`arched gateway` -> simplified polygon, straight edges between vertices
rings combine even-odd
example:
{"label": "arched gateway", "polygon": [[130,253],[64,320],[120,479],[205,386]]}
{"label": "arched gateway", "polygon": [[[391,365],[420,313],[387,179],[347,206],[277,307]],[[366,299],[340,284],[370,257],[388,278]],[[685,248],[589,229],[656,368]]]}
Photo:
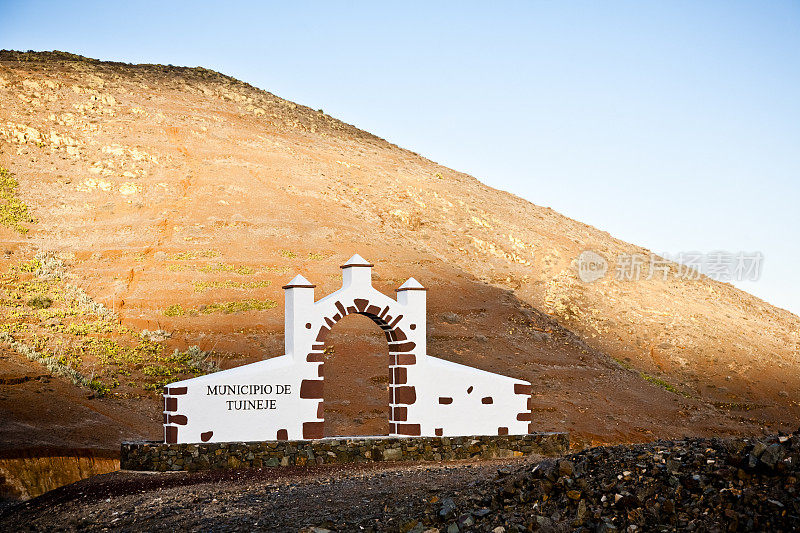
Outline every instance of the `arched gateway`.
{"label": "arched gateway", "polygon": [[383,329],[389,344],[389,383],[390,431],[391,436],[434,436],[526,434],[531,418],[529,402],[531,386],[526,382],[428,356],[426,350],[426,289],[412,277],[397,289],[397,301],[377,291],[371,284],[371,265],[356,254],[342,268],[344,281],[341,289],[315,302],[313,285],[299,274],[285,286],[285,355],[259,362],[171,384],[164,388],[164,422],[166,443],[315,439],[324,436],[323,375],[323,343],[332,326],[348,314],[357,313],[369,317]]}

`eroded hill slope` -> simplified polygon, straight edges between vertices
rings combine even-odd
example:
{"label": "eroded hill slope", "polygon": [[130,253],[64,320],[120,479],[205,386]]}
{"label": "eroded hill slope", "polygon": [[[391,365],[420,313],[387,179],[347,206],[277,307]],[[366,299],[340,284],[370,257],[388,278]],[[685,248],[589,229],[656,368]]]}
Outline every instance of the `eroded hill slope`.
{"label": "eroded hill slope", "polygon": [[[657,276],[635,282],[614,280],[615,259],[621,254],[650,252],[433,162],[333,118],[209,70],[100,62],[68,54],[1,52],[0,57],[0,166],[8,170],[6,205],[18,197],[20,205],[2,212],[5,253],[2,301],[6,334],[88,378],[84,387],[97,414],[107,418],[118,404],[137,406],[95,441],[113,448],[121,431],[144,437],[158,435],[159,414],[154,389],[167,380],[282,354],[282,284],[298,271],[317,284],[317,298],[337,289],[341,280],[338,266],[356,251],[376,264],[376,287],[390,295],[410,275],[429,287],[429,354],[534,382],[534,428],[571,431],[578,442],[617,442],[679,436],[795,429],[800,419],[800,318],[734,288],[703,277],[693,280]],[[363,353],[381,353],[374,325],[355,322],[334,328],[329,357],[350,375],[329,385],[331,418],[355,419],[351,431],[381,432],[386,383],[381,361]],[[13,423],[0,429],[6,442],[46,444],[71,437],[31,414],[59,396],[38,380],[24,380],[3,393],[0,410]],[[579,281],[574,261],[587,248],[609,260],[611,273],[593,284]],[[0,357],[0,373],[14,379],[21,367],[43,368],[9,347]],[[36,296],[51,298],[49,307],[30,302]]]}

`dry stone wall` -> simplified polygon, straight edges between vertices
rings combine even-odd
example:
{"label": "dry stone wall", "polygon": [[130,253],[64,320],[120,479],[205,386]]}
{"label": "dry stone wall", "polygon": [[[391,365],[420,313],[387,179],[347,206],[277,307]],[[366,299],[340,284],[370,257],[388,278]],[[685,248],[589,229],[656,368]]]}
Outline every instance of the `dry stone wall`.
{"label": "dry stone wall", "polygon": [[330,438],[314,440],[216,443],[192,443],[168,444],[153,442],[124,442],[121,448],[121,469],[141,471],[192,471],[231,468],[293,466],[389,461],[429,461],[518,457],[536,454],[552,456],[565,454],[570,446],[568,433],[536,433],[523,435],[444,437],[376,437]]}

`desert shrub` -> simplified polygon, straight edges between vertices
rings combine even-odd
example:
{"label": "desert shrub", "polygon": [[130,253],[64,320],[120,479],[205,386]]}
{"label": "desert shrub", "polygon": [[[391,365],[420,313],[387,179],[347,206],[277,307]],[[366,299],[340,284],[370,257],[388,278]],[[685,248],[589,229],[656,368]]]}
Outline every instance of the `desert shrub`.
{"label": "desert shrub", "polygon": [[95,392],[97,396],[104,396],[109,393],[112,387],[111,387],[96,379],[91,379],[88,384],[88,387]]}
{"label": "desert shrub", "polygon": [[192,346],[182,352],[176,349],[170,355],[158,357],[142,369],[143,374],[153,379],[144,388],[148,390],[158,390],[166,384],[174,381],[176,377],[185,374],[201,375],[217,371],[219,367],[211,357],[211,353],[200,350],[198,346]]}
{"label": "desert shrub", "polygon": [[76,305],[84,314],[91,314],[101,318],[108,319],[115,318],[115,313],[100,303],[95,301],[81,288],[68,283],[65,286],[64,300],[69,304]]}
{"label": "desert shrub", "polygon": [[453,312],[449,311],[441,314],[441,318],[446,322],[452,324],[461,323],[461,317],[457,314]]}
{"label": "desert shrub", "polygon": [[38,278],[45,280],[59,280],[65,276],[65,266],[63,260],[58,257],[54,252],[40,252],[32,259],[19,264],[16,268],[21,272],[27,272],[32,273]]}
{"label": "desert shrub", "polygon": [[32,273],[42,281],[30,282],[20,282],[18,287],[25,287],[32,291],[38,285],[43,292],[46,286],[59,293],[54,295],[56,300],[63,300],[68,309],[57,312],[71,315],[78,314],[91,314],[104,319],[115,319],[115,313],[102,304],[93,300],[83,289],[70,283],[66,283],[59,285],[53,283],[70,277],[66,269],[64,261],[53,252],[40,252],[31,260],[22,263],[15,268],[19,271]]}
{"label": "desert shrub", "polygon": [[162,329],[151,331],[144,329],[140,333],[140,337],[147,340],[151,342],[160,342],[172,337],[172,334]]}
{"label": "desert shrub", "polygon": [[78,322],[72,322],[66,325],[62,325],[56,328],[56,331],[77,336],[86,336],[92,334],[110,333],[115,332],[115,328],[113,324],[106,320],[94,320],[96,321]]}
{"label": "desert shrub", "polygon": [[197,251],[191,251],[176,253],[169,257],[170,260],[194,260],[200,258],[213,258],[218,257],[222,254],[217,250],[199,250]]}
{"label": "desert shrub", "polygon": [[40,294],[34,296],[28,300],[27,305],[32,308],[37,309],[45,309],[51,307],[53,302],[51,298],[45,295]]}
{"label": "desert shrub", "polygon": [[183,365],[195,373],[209,373],[219,370],[218,365],[210,357],[210,353],[200,350],[197,345],[189,347],[185,352],[180,352],[176,349],[172,356],[173,362]]}
{"label": "desert shrub", "polygon": [[40,263],[38,259],[35,258],[28,261],[19,264],[18,269],[21,272],[26,272],[35,273],[40,267]]}
{"label": "desert shrub", "polygon": [[4,342],[9,344],[13,350],[29,359],[42,365],[52,374],[65,377],[75,385],[94,390],[99,395],[103,395],[107,392],[100,382],[88,379],[79,372],[63,363],[57,357],[45,354],[33,347],[21,342],[15,340],[11,335],[4,331],[0,331],[0,342]]}
{"label": "desert shrub", "polygon": [[43,252],[38,254],[35,258],[38,264],[38,267],[35,272],[36,276],[43,279],[60,279],[65,276],[65,268],[64,261],[51,252]]}

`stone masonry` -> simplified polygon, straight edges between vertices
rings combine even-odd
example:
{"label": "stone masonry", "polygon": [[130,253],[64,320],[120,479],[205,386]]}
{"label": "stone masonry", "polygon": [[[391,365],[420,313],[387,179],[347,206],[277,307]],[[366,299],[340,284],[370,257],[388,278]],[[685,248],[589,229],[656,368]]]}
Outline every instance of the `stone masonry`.
{"label": "stone masonry", "polygon": [[524,435],[441,437],[347,437],[312,440],[215,443],[196,443],[168,444],[153,442],[123,442],[121,448],[121,469],[141,471],[191,471],[232,468],[292,466],[390,461],[430,461],[521,457],[534,454],[553,456],[566,454],[570,445],[568,433],[533,433]]}

